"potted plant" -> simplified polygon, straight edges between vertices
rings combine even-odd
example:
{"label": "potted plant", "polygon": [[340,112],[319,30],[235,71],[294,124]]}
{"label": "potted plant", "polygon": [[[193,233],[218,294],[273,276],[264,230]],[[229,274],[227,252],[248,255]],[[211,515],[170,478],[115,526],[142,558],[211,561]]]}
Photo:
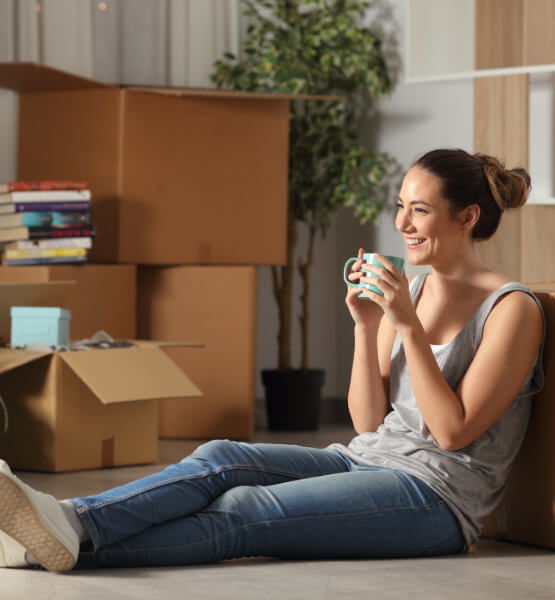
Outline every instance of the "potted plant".
{"label": "potted plant", "polygon": [[[324,378],[323,370],[310,369],[308,338],[310,319],[310,277],[316,235],[326,236],[332,214],[345,206],[350,206],[361,223],[375,221],[383,206],[383,183],[391,162],[388,157],[372,151],[360,141],[360,122],[366,117],[375,98],[388,92],[391,87],[379,39],[362,22],[372,2],[360,0],[245,0],[248,26],[242,59],[228,53],[215,63],[212,78],[217,86],[235,90],[328,96],[324,99],[294,98],[290,104],[290,132],[288,197],[287,264],[272,267],[273,291],[279,309],[278,369],[263,371],[270,429],[317,429],[321,388]],[[308,228],[308,245],[305,257],[297,266],[303,285],[301,300],[302,357],[300,368],[291,368],[292,287],[295,270],[294,260],[299,222]]]}

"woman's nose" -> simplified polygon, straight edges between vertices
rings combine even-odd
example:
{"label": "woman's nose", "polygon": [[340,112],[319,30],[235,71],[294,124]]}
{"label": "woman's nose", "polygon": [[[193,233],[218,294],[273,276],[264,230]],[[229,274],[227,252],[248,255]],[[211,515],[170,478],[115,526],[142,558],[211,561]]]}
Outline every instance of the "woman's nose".
{"label": "woman's nose", "polygon": [[400,231],[407,232],[405,231],[410,231],[413,227],[412,223],[408,214],[406,210],[400,210],[397,214],[395,222],[396,228]]}

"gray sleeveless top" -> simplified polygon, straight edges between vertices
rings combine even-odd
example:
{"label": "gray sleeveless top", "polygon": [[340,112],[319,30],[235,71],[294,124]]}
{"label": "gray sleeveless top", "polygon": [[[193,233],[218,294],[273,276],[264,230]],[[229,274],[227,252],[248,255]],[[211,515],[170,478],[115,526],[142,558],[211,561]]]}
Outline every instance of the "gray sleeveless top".
{"label": "gray sleeveless top", "polygon": [[[458,519],[468,546],[477,540],[481,528],[481,519],[491,513],[500,500],[511,465],[525,434],[530,413],[532,396],[543,388],[542,352],[543,343],[533,366],[517,396],[507,410],[488,430],[472,443],[456,451],[445,451],[438,446],[425,424],[416,404],[400,336],[396,335],[392,351],[390,378],[390,402],[392,409],[376,432],[364,433],[354,438],[347,447],[340,444],[333,444],[328,448],[337,450],[348,456],[358,464],[384,467],[404,471],[422,480],[444,500]],[[530,294],[542,309],[538,301],[529,289],[516,282],[510,282],[493,292],[480,306],[462,330],[448,344],[431,347],[436,360],[450,387],[455,391],[473,359],[481,341],[483,327],[490,312],[500,298],[506,294],[517,290]],[[413,278],[410,288],[413,304],[419,296],[426,274]]]}

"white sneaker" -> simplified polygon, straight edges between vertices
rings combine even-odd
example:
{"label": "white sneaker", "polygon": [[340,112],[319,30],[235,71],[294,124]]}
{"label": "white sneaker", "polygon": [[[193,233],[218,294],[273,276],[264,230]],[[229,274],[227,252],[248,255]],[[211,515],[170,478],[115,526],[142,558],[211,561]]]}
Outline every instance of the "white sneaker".
{"label": "white sneaker", "polygon": [[58,502],[54,497],[34,490],[16,477],[4,461],[0,459],[0,529],[5,535],[0,536],[0,552],[6,567],[28,566],[25,557],[25,549],[44,567],[51,571],[66,571],[72,569],[76,562],[79,550],[79,540]]}

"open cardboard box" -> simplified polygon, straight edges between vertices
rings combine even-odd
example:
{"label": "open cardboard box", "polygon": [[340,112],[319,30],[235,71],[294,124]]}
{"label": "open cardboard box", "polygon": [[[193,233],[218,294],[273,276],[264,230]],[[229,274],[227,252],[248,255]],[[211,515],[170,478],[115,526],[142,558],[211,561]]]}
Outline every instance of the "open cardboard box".
{"label": "open cardboard box", "polygon": [[94,222],[98,232],[90,256],[95,262],[122,262],[142,264],[284,264],[286,256],[289,103],[291,95],[246,93],[214,90],[136,87],[121,88],[38,64],[37,63],[0,63],[0,87],[19,92],[18,159],[18,178],[23,180],[56,179],[85,179],[92,192]]}
{"label": "open cardboard box", "polygon": [[[12,468],[54,472],[154,462],[158,461],[158,398],[197,397],[203,394],[183,371],[162,351],[161,346],[181,345],[199,347],[194,344],[159,343],[155,341],[136,341],[137,347],[67,352],[34,352],[12,349],[0,349],[0,393],[8,410],[8,432],[0,441],[0,457],[8,461]],[[46,290],[60,283],[39,284]],[[25,287],[38,284],[19,284]]]}

